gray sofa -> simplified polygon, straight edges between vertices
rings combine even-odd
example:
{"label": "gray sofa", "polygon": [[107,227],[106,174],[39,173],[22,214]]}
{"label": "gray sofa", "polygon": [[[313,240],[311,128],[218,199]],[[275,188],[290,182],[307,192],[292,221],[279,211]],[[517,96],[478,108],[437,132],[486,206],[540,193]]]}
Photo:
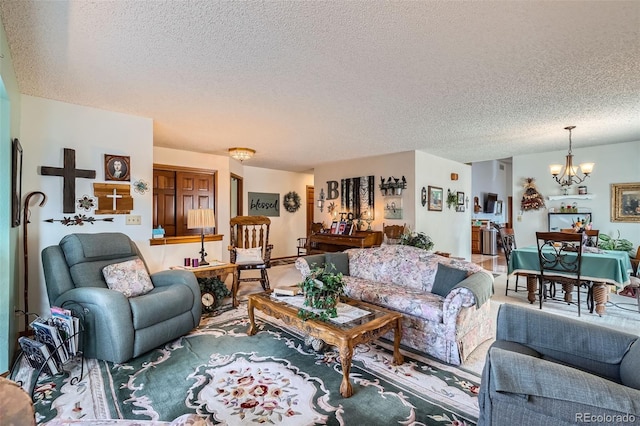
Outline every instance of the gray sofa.
{"label": "gray sofa", "polygon": [[[127,298],[120,292],[109,289],[101,272],[105,266],[137,258],[144,260],[135,244],[127,235],[120,233],[98,233],[94,234],[71,234],[64,237],[58,245],[47,247],[41,252],[49,302],[51,306],[61,306],[66,303],[75,302],[83,307],[84,315],[83,349],[85,356],[118,363],[124,362],[185,334],[198,325],[201,315],[200,288],[193,273],[179,270],[161,271],[150,275],[154,288],[149,292],[139,296]],[[76,309],[77,304],[68,306]]]}
{"label": "gray sofa", "polygon": [[579,423],[612,424],[639,424],[640,416],[640,344],[638,336],[533,309],[504,304],[499,309],[497,320],[497,339],[489,349],[483,373],[479,397],[480,414],[478,425],[565,425]]}

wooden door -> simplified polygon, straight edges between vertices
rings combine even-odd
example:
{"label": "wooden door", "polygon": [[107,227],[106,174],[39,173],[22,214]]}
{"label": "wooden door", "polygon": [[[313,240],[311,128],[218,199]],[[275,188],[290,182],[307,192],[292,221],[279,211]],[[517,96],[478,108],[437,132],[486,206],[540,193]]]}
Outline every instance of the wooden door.
{"label": "wooden door", "polygon": [[176,217],[177,215],[176,227],[182,235],[196,235],[200,233],[201,229],[187,229],[187,214],[188,210],[202,208],[214,209],[214,195],[213,188],[214,182],[213,175],[188,172],[176,172],[176,193],[177,197],[176,208]]}
{"label": "wooden door", "polygon": [[314,221],[315,200],[314,199],[314,186],[306,186],[306,236],[311,235],[311,227]]}
{"label": "wooden door", "polygon": [[153,175],[153,228],[157,228],[160,224],[165,230],[165,236],[176,236],[176,211],[175,207],[176,203],[175,194],[175,172],[163,170],[154,170]]}

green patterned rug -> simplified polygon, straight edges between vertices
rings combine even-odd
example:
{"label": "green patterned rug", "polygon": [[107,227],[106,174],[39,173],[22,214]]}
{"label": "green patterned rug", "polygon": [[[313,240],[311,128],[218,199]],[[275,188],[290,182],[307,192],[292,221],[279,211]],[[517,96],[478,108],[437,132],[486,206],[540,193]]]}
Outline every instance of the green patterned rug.
{"label": "green patterned rug", "polygon": [[477,394],[479,379],[477,375],[404,350],[405,364],[394,366],[392,352],[386,343],[359,345],[355,351],[350,375],[354,391],[352,398],[343,398],[338,394],[342,375],[338,352],[316,353],[296,334],[281,323],[256,312],[260,331],[254,336],[246,336],[248,324],[245,306],[203,319],[199,327],[187,336],[123,364],[86,359],[84,378],[74,386],[67,377],[44,378],[37,384],[35,394],[38,423],[69,424],[60,419],[78,419],[90,424],[92,419],[129,419],[137,422],[120,422],[116,424],[137,424],[141,421],[169,422],[186,414],[197,414],[208,424],[232,425],[262,423],[295,426],[317,424],[344,425],[459,425],[476,424],[478,412]]}

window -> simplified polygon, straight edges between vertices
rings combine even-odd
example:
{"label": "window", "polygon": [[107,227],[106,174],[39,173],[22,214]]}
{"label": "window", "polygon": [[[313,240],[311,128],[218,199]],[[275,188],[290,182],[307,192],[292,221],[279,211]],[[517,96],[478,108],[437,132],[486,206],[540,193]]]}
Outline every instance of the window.
{"label": "window", "polygon": [[188,210],[200,208],[210,208],[215,210],[215,172],[203,170],[161,165],[154,165],[153,180],[153,227],[162,226],[165,230],[165,237],[200,235],[200,229],[187,229],[187,214]]}

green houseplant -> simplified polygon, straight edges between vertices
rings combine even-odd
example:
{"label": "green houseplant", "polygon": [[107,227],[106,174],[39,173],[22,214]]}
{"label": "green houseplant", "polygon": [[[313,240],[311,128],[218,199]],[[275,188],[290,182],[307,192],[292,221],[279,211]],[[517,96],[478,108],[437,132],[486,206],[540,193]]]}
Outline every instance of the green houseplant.
{"label": "green houseplant", "polygon": [[311,270],[310,274],[299,285],[305,298],[304,305],[316,310],[320,310],[319,314],[302,308],[298,312],[299,317],[305,319],[311,318],[325,320],[337,317],[337,311],[336,306],[344,290],[344,281],[342,273],[335,273],[336,269],[332,263],[328,263],[323,267],[314,266]]}
{"label": "green houseplant", "polygon": [[429,236],[422,232],[411,232],[402,234],[399,244],[412,246],[420,248],[426,250],[430,250],[434,247],[434,243]]}
{"label": "green houseplant", "polygon": [[628,252],[631,257],[635,254],[633,251],[634,246],[630,241],[626,239],[620,238],[620,233],[618,229],[617,234],[617,238],[613,238],[608,235],[603,233],[599,234],[599,248],[606,250],[624,251]]}

